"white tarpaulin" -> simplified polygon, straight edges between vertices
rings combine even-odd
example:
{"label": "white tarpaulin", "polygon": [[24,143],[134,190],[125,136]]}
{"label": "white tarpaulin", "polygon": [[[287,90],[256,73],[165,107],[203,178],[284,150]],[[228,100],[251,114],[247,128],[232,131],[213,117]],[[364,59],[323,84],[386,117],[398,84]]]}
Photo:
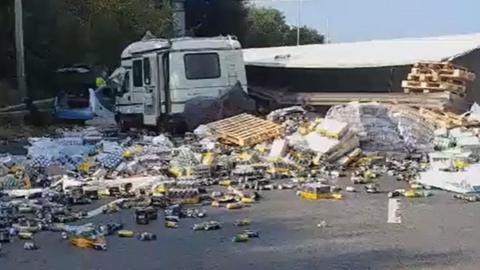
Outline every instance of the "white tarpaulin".
{"label": "white tarpaulin", "polygon": [[472,51],[480,47],[480,33],[473,34],[435,37],[419,38],[408,38],[388,40],[378,40],[362,42],[322,44],[295,46],[261,48],[243,49],[245,64],[247,65],[277,67],[298,68],[350,68],[373,67],[408,65],[423,61],[443,61],[456,58]]}
{"label": "white tarpaulin", "polygon": [[421,172],[418,182],[422,184],[458,193],[476,193],[480,192],[480,178],[478,177],[480,174],[480,164],[472,164],[463,171],[459,171],[451,172],[441,170],[439,167],[435,166],[424,172]]}

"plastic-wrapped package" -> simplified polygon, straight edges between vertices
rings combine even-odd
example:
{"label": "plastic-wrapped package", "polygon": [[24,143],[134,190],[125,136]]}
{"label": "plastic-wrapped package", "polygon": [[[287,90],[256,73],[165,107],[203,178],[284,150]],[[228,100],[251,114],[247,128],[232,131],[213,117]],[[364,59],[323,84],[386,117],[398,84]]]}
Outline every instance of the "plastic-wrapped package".
{"label": "plastic-wrapped package", "polygon": [[169,138],[162,134],[159,134],[161,135],[155,137],[152,139],[152,143],[155,145],[159,145],[171,148],[175,147],[174,146],[174,145]]}
{"label": "plastic-wrapped package", "polygon": [[401,106],[372,103],[365,104],[351,103],[351,104],[334,106],[328,112],[326,118],[347,122],[352,130],[359,136],[361,147],[365,152],[413,152],[418,151],[427,152],[433,150],[434,127],[425,121],[414,109]]}

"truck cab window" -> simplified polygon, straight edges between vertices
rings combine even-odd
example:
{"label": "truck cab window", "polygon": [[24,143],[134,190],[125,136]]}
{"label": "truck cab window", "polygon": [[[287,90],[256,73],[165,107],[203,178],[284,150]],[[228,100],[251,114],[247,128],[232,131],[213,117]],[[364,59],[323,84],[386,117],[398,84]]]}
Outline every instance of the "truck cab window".
{"label": "truck cab window", "polygon": [[192,54],[185,54],[184,56],[185,70],[186,78],[190,80],[207,79],[219,78],[221,74],[220,68],[219,55],[216,53],[196,53]]}
{"label": "truck cab window", "polygon": [[148,58],[143,58],[143,64],[144,80],[144,84],[146,85],[150,85],[151,83],[151,72],[150,59]]}
{"label": "truck cab window", "polygon": [[133,86],[136,87],[142,87],[143,85],[143,81],[142,60],[137,60],[133,61]]}

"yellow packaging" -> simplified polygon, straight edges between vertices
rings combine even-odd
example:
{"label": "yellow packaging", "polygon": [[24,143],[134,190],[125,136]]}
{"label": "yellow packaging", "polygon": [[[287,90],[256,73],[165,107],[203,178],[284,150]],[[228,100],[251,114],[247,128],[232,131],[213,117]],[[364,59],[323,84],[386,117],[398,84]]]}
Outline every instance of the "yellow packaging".
{"label": "yellow packaging", "polygon": [[420,196],[417,191],[413,190],[409,190],[410,191],[406,191],[404,194],[405,197],[410,198],[420,197]]}
{"label": "yellow packaging", "polygon": [[228,203],[226,206],[226,208],[230,210],[239,209],[243,208],[243,205],[240,203]]}
{"label": "yellow packaging", "polygon": [[88,161],[86,161],[82,163],[78,166],[77,170],[81,173],[88,173],[91,169],[93,166],[92,162]]}
{"label": "yellow packaging", "polygon": [[250,204],[255,202],[256,201],[252,198],[248,197],[242,197],[241,199],[241,203],[246,203]]}
{"label": "yellow packaging", "polygon": [[226,187],[231,186],[232,182],[231,180],[221,180],[223,181],[219,181],[219,185],[224,186]]}
{"label": "yellow packaging", "polygon": [[213,153],[209,152],[205,153],[204,153],[202,157],[202,164],[207,166],[211,166],[214,160],[215,155]]}
{"label": "yellow packaging", "polygon": [[309,132],[309,131],[308,127],[302,127],[304,126],[300,127],[299,126],[298,131],[299,133],[304,136],[308,134]]}

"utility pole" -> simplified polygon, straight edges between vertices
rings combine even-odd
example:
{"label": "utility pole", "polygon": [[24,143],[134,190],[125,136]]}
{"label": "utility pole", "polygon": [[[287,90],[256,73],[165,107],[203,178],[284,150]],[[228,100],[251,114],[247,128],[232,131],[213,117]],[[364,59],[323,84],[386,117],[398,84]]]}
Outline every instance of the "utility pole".
{"label": "utility pole", "polygon": [[173,12],[174,36],[177,37],[184,37],[186,34],[186,23],[185,4],[186,0],[171,0],[172,14]]}
{"label": "utility pole", "polygon": [[297,46],[301,45],[300,44],[300,32],[301,16],[302,0],[297,0]]}
{"label": "utility pole", "polygon": [[14,0],[15,2],[14,6],[15,14],[15,32],[16,52],[17,74],[17,86],[21,100],[25,99],[27,94],[27,90],[25,68],[24,42],[23,31],[23,13],[22,0]]}

